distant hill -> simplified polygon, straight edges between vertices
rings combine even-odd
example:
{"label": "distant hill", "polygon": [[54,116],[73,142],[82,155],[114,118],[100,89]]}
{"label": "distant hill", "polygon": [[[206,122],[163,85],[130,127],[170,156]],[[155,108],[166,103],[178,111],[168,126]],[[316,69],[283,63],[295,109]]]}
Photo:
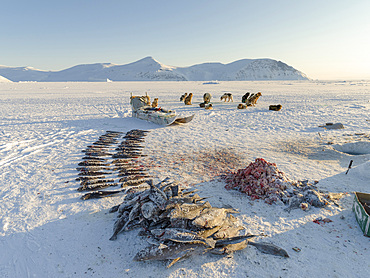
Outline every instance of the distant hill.
{"label": "distant hill", "polygon": [[107,63],[87,64],[79,65],[60,71],[44,71],[35,69],[31,67],[14,67],[0,66],[0,75],[5,77],[14,82],[25,81],[54,82],[83,81],[92,82],[104,82],[108,80],[115,81],[208,81],[212,80],[225,81],[270,80],[308,80],[307,76],[303,73],[288,65],[282,62],[271,59],[243,59],[228,64],[216,63],[206,63],[185,67],[168,66],[160,63],[151,57],[147,57],[135,62],[123,65],[118,65]]}

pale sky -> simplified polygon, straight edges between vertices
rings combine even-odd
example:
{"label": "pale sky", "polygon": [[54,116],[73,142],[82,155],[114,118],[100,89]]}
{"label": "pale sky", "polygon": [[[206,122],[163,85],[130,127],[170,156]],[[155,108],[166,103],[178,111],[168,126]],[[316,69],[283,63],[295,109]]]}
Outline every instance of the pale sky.
{"label": "pale sky", "polygon": [[370,79],[370,0],[253,0],[211,0],[207,1],[145,0],[131,1],[119,0],[3,0],[0,4],[0,65],[9,66],[29,66],[43,70],[61,70],[80,64],[101,63],[126,64],[150,56],[164,64],[172,66],[187,66],[207,62],[229,63],[241,59],[269,58],[282,61],[306,74],[311,79]]}

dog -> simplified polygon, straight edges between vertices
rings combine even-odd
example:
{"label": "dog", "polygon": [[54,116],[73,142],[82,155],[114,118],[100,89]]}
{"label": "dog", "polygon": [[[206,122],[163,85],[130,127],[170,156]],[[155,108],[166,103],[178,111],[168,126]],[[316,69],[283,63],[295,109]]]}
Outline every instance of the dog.
{"label": "dog", "polygon": [[247,93],[243,95],[242,99],[242,103],[246,103],[247,100],[250,95],[250,94],[248,91]]}
{"label": "dog", "polygon": [[212,109],[213,109],[213,105],[211,103],[207,105],[206,104],[205,109],[209,110]]}
{"label": "dog", "polygon": [[282,107],[283,106],[279,104],[277,105],[271,105],[269,106],[269,110],[278,111],[280,111]]}
{"label": "dog", "polygon": [[203,96],[204,103],[209,103],[211,101],[212,95],[209,93],[205,93]]}
{"label": "dog", "polygon": [[146,104],[150,106],[151,105],[150,98],[147,93],[146,91],[145,96],[143,96],[146,100]]}
{"label": "dog", "polygon": [[221,102],[223,99],[226,103],[226,101],[228,102],[232,101],[230,102],[233,102],[233,97],[231,93],[226,93],[220,97]]}
{"label": "dog", "polygon": [[187,93],[183,94],[180,98],[181,103],[183,101],[184,101],[188,94],[189,93]]}
{"label": "dog", "polygon": [[257,102],[257,101],[262,94],[260,93],[262,92],[259,92],[253,95],[248,98],[246,103],[248,107],[249,106],[255,106]]}
{"label": "dog", "polygon": [[193,95],[191,92],[190,94],[185,97],[184,101],[185,105],[190,105],[193,103],[191,103]]}
{"label": "dog", "polygon": [[239,109],[246,109],[247,107],[247,105],[243,103],[241,103],[236,107]]}
{"label": "dog", "polygon": [[132,99],[137,98],[141,98],[145,103],[146,104],[150,106],[150,98],[147,94],[147,92],[145,96],[132,96],[132,93],[130,97],[130,101],[131,103]]}
{"label": "dog", "polygon": [[151,105],[153,109],[154,108],[158,107],[158,98],[154,98],[154,99]]}

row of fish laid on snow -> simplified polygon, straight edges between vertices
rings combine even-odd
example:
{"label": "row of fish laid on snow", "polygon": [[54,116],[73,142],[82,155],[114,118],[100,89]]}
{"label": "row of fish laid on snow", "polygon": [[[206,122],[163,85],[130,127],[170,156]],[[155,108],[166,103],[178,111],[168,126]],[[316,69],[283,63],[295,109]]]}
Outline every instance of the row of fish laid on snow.
{"label": "row of fish laid on snow", "polygon": [[[142,152],[144,139],[148,131],[134,129],[129,131],[123,136],[123,132],[108,131],[104,134],[95,142],[82,151],[85,155],[77,168],[79,177],[77,179],[80,183],[79,191],[92,191],[105,188],[118,186],[123,188],[140,184],[144,182],[150,177],[145,170],[140,164],[139,158],[143,156]],[[121,192],[122,190],[109,191],[103,190],[88,193],[82,196],[82,199],[100,198]],[[123,140],[120,144],[119,140],[122,136]]]}
{"label": "row of fish laid on snow", "polygon": [[287,205],[287,210],[300,207],[303,210],[308,210],[311,206],[318,207],[323,207],[327,205],[331,202],[337,205],[336,201],[344,195],[344,193],[325,193],[320,191],[312,184],[307,181],[293,181],[286,176],[283,172],[278,169],[275,163],[271,163],[261,158],[257,158],[244,169],[240,169],[223,177],[226,183],[226,189],[235,189],[245,193],[253,199],[263,199],[267,203],[271,204],[275,202],[281,202]]}
{"label": "row of fish laid on snow", "polygon": [[239,213],[231,208],[222,208],[212,207],[211,204],[192,190],[182,188],[177,182],[172,182],[168,177],[154,186],[152,180],[144,184],[127,189],[122,203],[111,208],[110,213],[117,212],[117,218],[113,227],[113,234],[109,240],[116,240],[119,233],[141,227],[142,229],[139,234],[149,241],[150,245],[137,253],[133,260],[139,261],[154,260],[171,260],[169,267],[179,260],[190,255],[208,253],[222,255],[229,254],[247,247],[248,243],[265,253],[286,257],[289,257],[286,251],[270,243],[260,243],[249,240],[257,235],[239,233],[246,228],[238,224],[238,219],[232,214]]}

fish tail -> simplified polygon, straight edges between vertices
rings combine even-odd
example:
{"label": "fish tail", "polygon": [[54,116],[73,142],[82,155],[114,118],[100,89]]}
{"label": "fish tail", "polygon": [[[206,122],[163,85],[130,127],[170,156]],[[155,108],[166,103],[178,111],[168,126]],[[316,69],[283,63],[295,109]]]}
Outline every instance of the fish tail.
{"label": "fish tail", "polygon": [[108,239],[112,241],[117,239],[117,235],[118,234],[114,233],[111,238]]}

